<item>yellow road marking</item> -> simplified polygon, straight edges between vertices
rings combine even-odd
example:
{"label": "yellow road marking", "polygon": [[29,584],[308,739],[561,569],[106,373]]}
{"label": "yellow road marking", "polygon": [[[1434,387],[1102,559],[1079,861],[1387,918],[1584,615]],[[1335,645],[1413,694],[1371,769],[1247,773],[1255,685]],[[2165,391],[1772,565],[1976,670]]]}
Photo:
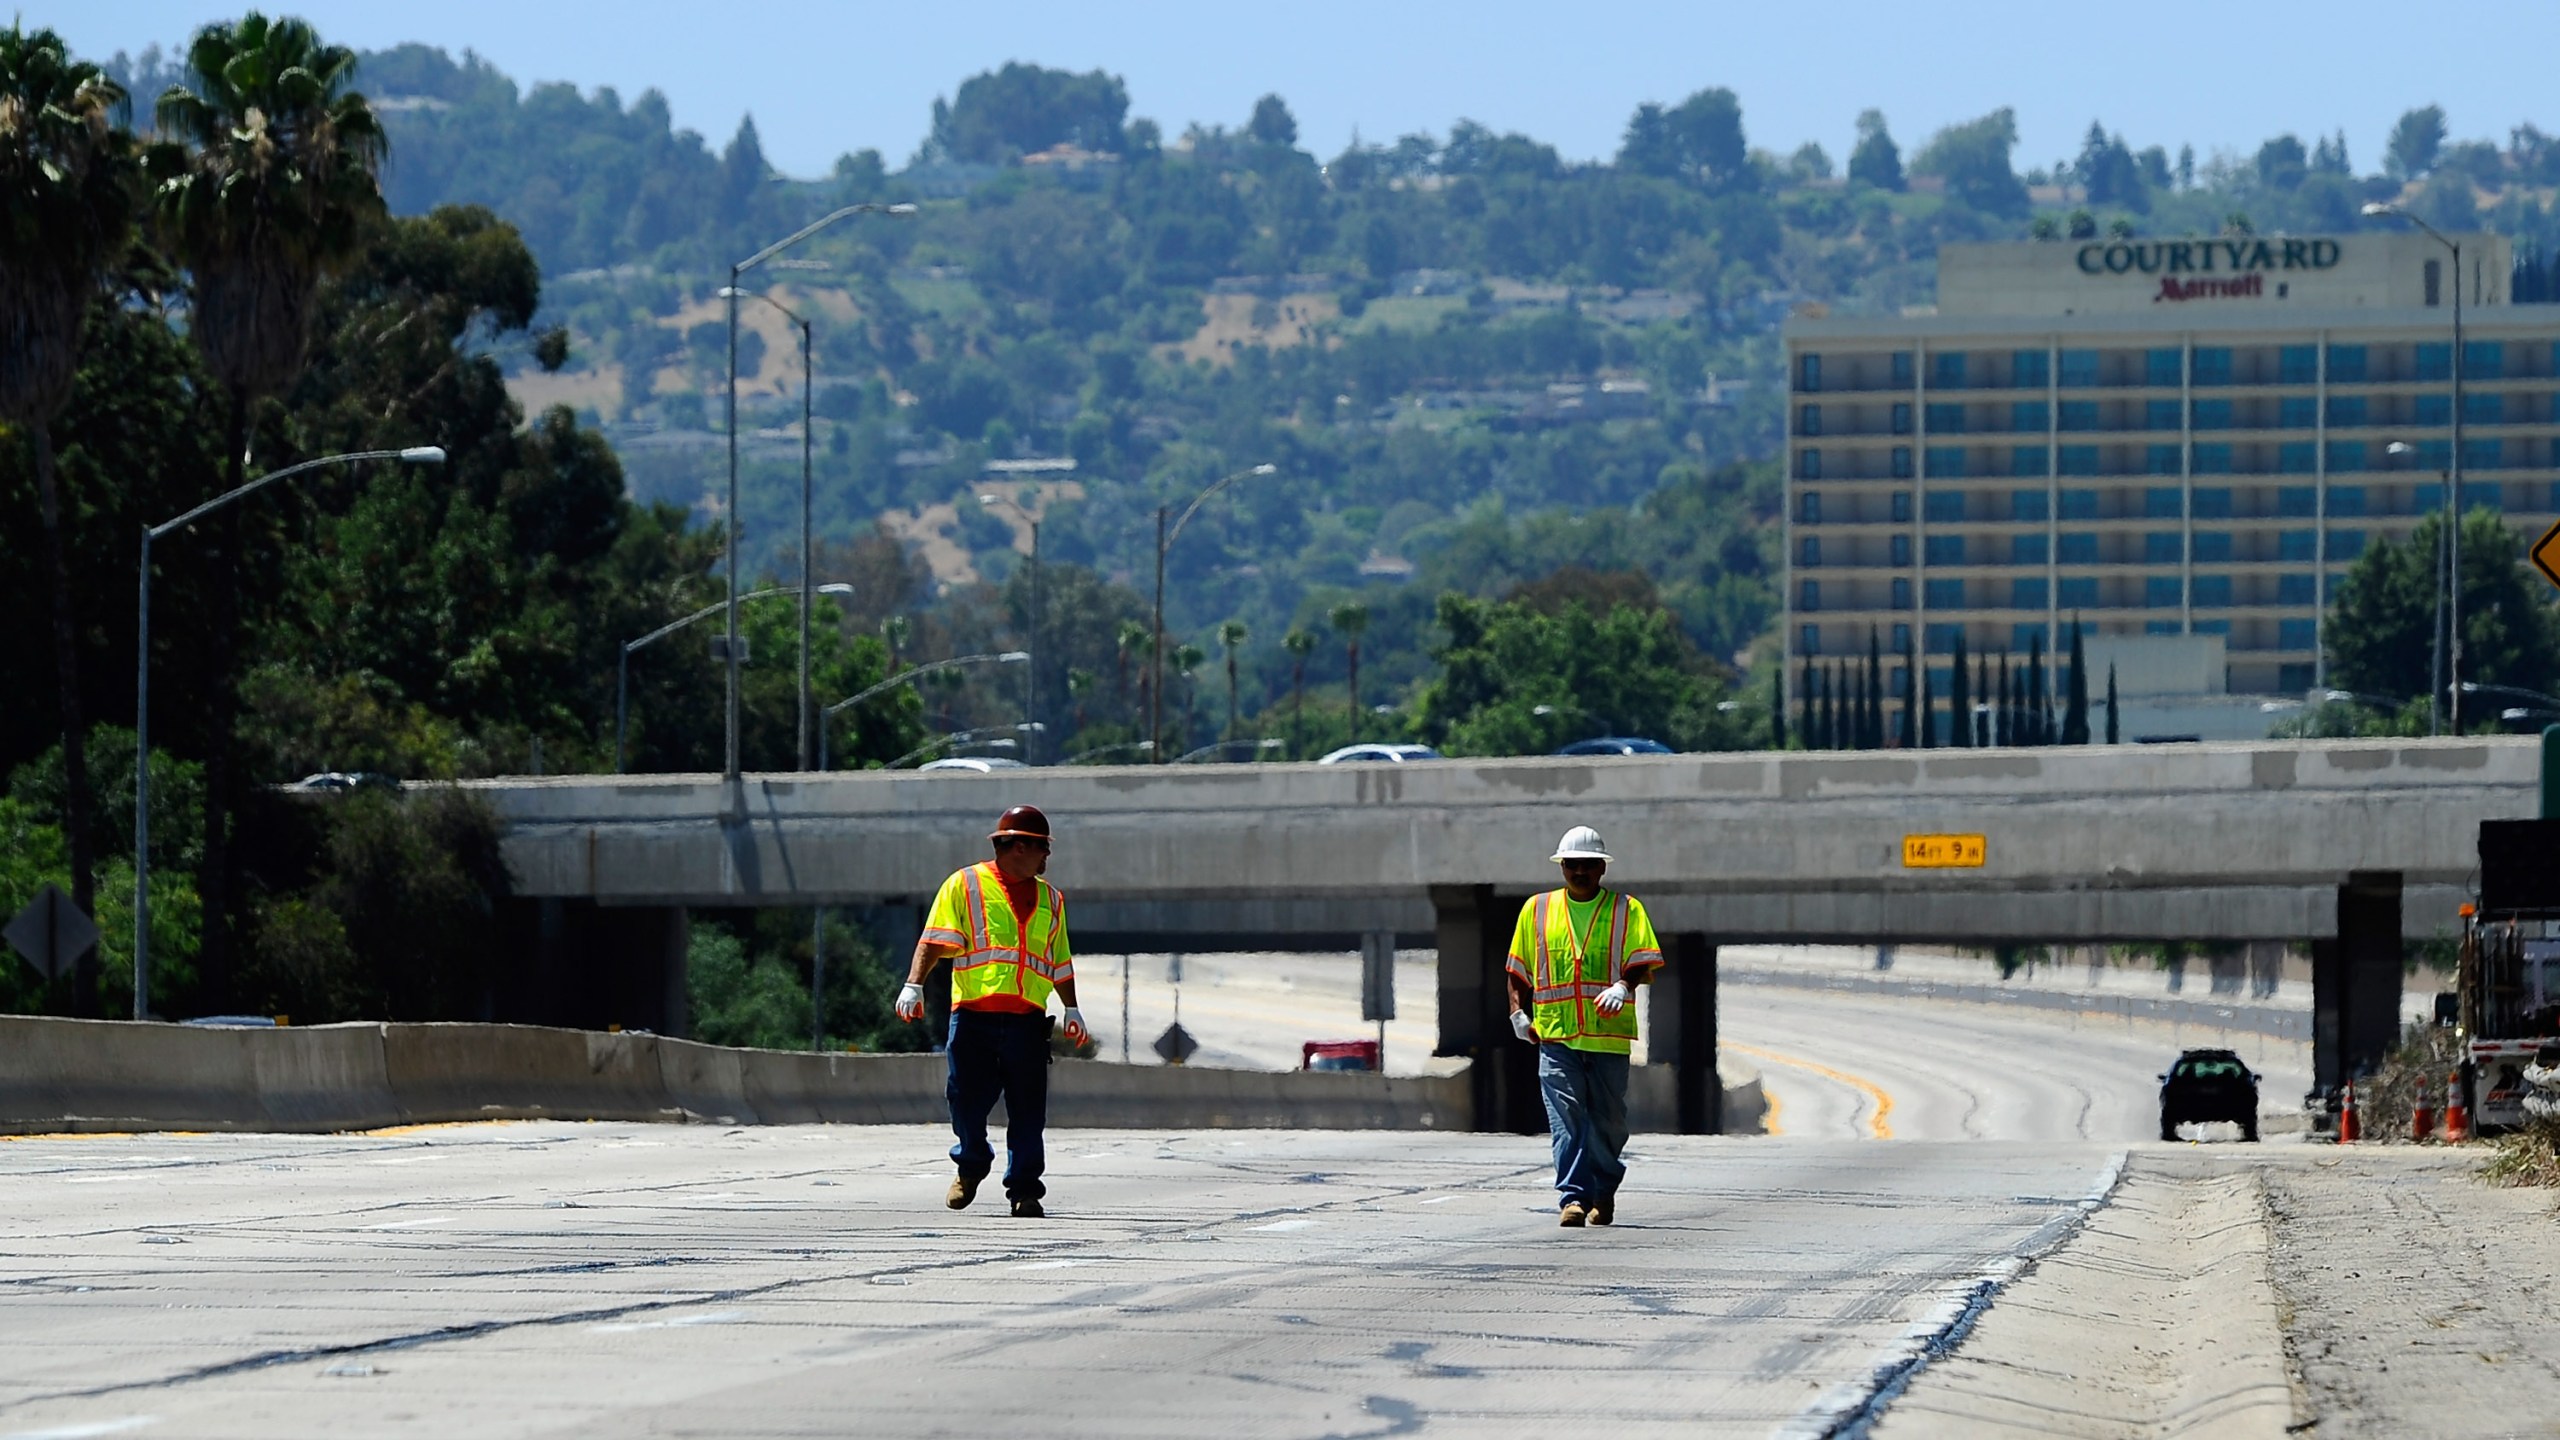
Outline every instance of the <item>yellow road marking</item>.
{"label": "yellow road marking", "polygon": [[1883,1088],[1861,1077],[1809,1060],[1754,1046],[1723,1040],[1722,1047],[1768,1062],[1806,1071],[1852,1088],[1866,1096],[1872,1105],[1865,1122],[1870,1138],[1885,1140],[1893,1138],[1888,1118],[1893,1106],[1892,1098]]}
{"label": "yellow road marking", "polygon": [[1762,1129],[1764,1136],[1777,1137],[1783,1134],[1778,1118],[1782,1107],[1778,1096],[1763,1085],[1761,1093],[1764,1106]]}

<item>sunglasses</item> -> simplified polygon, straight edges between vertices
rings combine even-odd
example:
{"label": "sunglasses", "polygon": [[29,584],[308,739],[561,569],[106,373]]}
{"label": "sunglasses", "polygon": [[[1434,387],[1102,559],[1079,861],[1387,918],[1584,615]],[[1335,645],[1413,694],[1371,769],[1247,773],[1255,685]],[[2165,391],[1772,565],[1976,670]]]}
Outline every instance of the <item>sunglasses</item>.
{"label": "sunglasses", "polygon": [[1043,853],[1051,851],[1051,841],[1043,838],[1018,837],[1008,837],[1005,843],[1009,846],[1024,847]]}

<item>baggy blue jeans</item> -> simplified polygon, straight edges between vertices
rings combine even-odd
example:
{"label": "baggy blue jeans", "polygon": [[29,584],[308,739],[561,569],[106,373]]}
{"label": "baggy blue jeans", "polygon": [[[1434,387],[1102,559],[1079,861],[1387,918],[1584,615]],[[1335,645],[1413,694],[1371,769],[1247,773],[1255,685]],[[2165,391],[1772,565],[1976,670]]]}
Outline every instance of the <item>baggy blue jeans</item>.
{"label": "baggy blue jeans", "polygon": [[1561,1043],[1543,1042],[1538,1046],[1540,1086],[1549,1124],[1560,1202],[1591,1206],[1613,1199],[1626,1172],[1622,1157],[1629,1136],[1626,1101],[1630,1062],[1628,1055],[1577,1050]]}
{"label": "baggy blue jeans", "polygon": [[946,1094],[956,1141],[949,1153],[963,1179],[983,1179],[992,1169],[993,1153],[987,1135],[987,1120],[999,1097],[1007,1104],[1007,1165],[1002,1184],[1009,1199],[1037,1199],[1044,1196],[1044,1136],[1049,1058],[1048,1016],[956,1009],[951,1012],[946,1057]]}

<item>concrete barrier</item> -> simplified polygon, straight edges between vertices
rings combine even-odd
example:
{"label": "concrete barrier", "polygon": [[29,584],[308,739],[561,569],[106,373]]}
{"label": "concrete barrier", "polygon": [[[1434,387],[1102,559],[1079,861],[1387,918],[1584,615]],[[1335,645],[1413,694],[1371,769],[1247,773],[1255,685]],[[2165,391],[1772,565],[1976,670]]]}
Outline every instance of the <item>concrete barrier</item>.
{"label": "concrete barrier", "polygon": [[[589,1032],[516,1025],[359,1023],[297,1028],[221,1028],[0,1015],[0,1134],[190,1130],[328,1132],[413,1123],[530,1118],[736,1124],[817,1123],[941,1123],[947,1119],[942,1056],[821,1054],[733,1049],[642,1034]],[[1065,1059],[1052,1068],[1050,1119],[1053,1126],[1130,1128],[1467,1129],[1473,1121],[1467,1076],[1393,1077],[1354,1072],[1273,1072],[1118,1065]],[[1632,1072],[1630,1117],[1638,1131],[1669,1130],[1673,1100],[1669,1067],[1644,1066]],[[1724,1075],[1727,1133],[1756,1133],[1763,1109],[1756,1072]]]}

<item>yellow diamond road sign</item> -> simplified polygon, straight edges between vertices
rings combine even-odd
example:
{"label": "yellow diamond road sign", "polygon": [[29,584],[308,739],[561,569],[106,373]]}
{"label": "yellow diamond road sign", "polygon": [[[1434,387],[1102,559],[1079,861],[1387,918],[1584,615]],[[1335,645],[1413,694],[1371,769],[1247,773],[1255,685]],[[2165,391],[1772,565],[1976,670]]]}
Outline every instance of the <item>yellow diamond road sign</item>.
{"label": "yellow diamond road sign", "polygon": [[2530,547],[2529,556],[2536,569],[2555,587],[2560,587],[2560,522],[2556,522]]}

